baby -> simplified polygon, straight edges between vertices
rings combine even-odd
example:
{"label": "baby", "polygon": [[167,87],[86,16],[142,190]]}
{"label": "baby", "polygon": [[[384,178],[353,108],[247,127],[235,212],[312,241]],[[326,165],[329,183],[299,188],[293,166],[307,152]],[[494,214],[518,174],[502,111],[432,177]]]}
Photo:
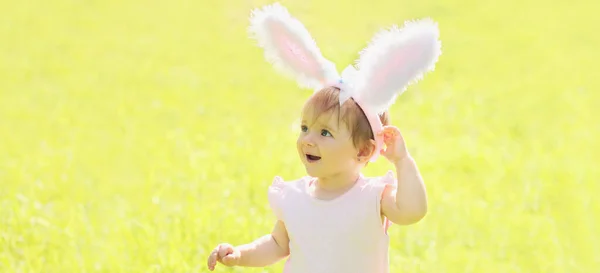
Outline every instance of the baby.
{"label": "baby", "polygon": [[[288,256],[283,272],[304,273],[378,273],[389,272],[388,250],[389,242],[387,231],[390,224],[407,225],[418,222],[426,215],[427,199],[424,183],[414,160],[409,154],[399,129],[390,125],[388,109],[407,86],[433,69],[441,52],[436,24],[428,19],[407,23],[402,29],[392,28],[378,33],[370,44],[361,54],[358,64],[359,70],[350,65],[339,75],[333,63],[323,57],[308,31],[278,3],[253,11],[250,29],[265,52],[265,56],[279,71],[296,78],[300,85],[316,90],[302,108],[301,128],[296,147],[308,175],[288,182],[276,176],[268,192],[268,201],[277,220],[272,232],[244,245],[235,246],[225,243],[217,245],[208,258],[208,267],[212,272],[218,262],[227,266],[266,267]],[[361,172],[370,162],[374,162],[380,155],[387,159],[396,169],[378,177],[365,177]]]}

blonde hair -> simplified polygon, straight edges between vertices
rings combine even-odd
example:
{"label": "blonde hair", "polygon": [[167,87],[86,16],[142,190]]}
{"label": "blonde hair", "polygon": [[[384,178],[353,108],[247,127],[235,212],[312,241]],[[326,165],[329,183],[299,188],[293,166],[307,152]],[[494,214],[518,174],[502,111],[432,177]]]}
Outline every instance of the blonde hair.
{"label": "blonde hair", "polygon": [[[322,89],[313,94],[306,103],[305,107],[307,106],[314,111],[313,116],[317,119],[321,114],[337,112],[339,117],[338,124],[341,120],[350,132],[355,148],[360,149],[365,148],[365,145],[369,143],[369,140],[374,140],[374,136],[370,125],[366,116],[363,111],[352,98],[349,99],[340,106],[339,101],[340,88],[330,86]],[[384,113],[379,114],[379,118],[384,127],[390,123],[389,112],[385,111]]]}

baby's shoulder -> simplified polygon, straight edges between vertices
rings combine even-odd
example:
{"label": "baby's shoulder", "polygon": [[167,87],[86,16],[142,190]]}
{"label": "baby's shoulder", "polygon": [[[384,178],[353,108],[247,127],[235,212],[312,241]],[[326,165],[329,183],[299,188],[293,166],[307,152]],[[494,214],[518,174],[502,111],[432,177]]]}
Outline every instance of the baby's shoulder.
{"label": "baby's shoulder", "polygon": [[275,191],[282,192],[282,193],[286,191],[300,191],[305,188],[305,183],[306,183],[312,178],[309,176],[305,176],[291,180],[285,180],[283,177],[279,176],[275,176],[270,186],[269,187],[270,191]]}
{"label": "baby's shoulder", "polygon": [[372,189],[378,191],[382,190],[387,186],[392,186],[392,187],[396,185],[396,179],[394,175],[394,171],[388,170],[385,175],[375,176],[369,177],[363,176],[363,187],[365,188]]}
{"label": "baby's shoulder", "polygon": [[310,180],[310,177],[306,176],[295,179],[290,181],[285,181],[281,176],[274,176],[272,183],[268,188],[268,199],[271,207],[278,219],[283,219],[284,214],[283,212],[295,198],[295,197],[302,195],[304,192],[305,187],[305,183]]}

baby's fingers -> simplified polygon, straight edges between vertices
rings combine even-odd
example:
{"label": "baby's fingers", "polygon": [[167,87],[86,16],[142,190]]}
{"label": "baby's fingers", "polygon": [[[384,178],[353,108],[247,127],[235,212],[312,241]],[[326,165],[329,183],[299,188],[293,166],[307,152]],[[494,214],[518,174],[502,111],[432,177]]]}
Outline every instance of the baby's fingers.
{"label": "baby's fingers", "polygon": [[218,261],[222,261],[222,259],[228,255],[233,253],[233,246],[229,244],[222,244],[217,247],[218,256],[217,254]]}
{"label": "baby's fingers", "polygon": [[218,256],[218,247],[214,249],[209,256],[207,263],[207,266],[210,271],[213,271],[216,265]]}
{"label": "baby's fingers", "polygon": [[388,126],[384,126],[383,130],[381,131],[384,135],[388,135],[394,137],[400,136],[401,134],[401,133],[398,127],[389,125]]}
{"label": "baby's fingers", "polygon": [[208,259],[207,265],[209,270],[213,271],[217,263],[218,262],[222,262],[223,257],[224,257],[229,254],[233,253],[233,247],[229,244],[219,244],[211,253]]}

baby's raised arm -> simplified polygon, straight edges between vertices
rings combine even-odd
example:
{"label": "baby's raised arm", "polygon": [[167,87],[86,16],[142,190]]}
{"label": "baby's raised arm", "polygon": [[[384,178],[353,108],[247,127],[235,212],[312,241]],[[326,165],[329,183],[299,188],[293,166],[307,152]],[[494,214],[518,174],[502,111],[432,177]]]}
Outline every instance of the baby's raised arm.
{"label": "baby's raised arm", "polygon": [[227,266],[258,267],[262,267],[270,265],[289,255],[289,238],[284,223],[278,220],[271,233],[263,236],[250,243],[234,247],[229,244],[219,244],[211,253],[208,259],[208,266],[209,270],[213,271],[218,261]]}

